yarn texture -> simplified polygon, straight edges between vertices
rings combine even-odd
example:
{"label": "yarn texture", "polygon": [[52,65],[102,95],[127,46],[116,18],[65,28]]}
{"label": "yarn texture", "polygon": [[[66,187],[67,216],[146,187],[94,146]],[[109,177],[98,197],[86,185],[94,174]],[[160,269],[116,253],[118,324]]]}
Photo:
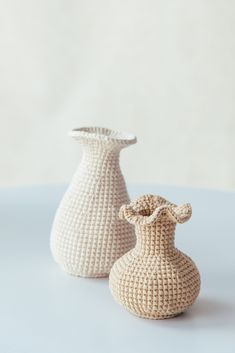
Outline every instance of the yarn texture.
{"label": "yarn texture", "polygon": [[105,128],[93,127],[89,128],[82,128],[74,130],[69,134],[83,146],[83,157],[80,165],[74,177],[57,210],[51,233],[51,250],[54,258],[64,270],[75,276],[94,277],[103,277],[108,275],[113,264],[117,259],[132,248],[135,243],[135,236],[133,227],[119,219],[118,212],[122,204],[130,202],[124,179],[119,166],[119,154],[121,149],[135,143],[136,139],[134,135],[116,132]]}
{"label": "yarn texture", "polygon": [[122,206],[119,214],[121,219],[135,225],[137,240],[136,246],[118,260],[115,263],[111,270],[109,282],[111,292],[115,299],[129,311],[139,317],[151,319],[161,319],[170,318],[175,316],[186,310],[193,304],[199,293],[200,287],[200,276],[196,266],[192,260],[186,255],[175,247],[174,242],[175,227],[177,223],[184,223],[191,217],[192,209],[190,204],[185,204],[179,207],[159,196],[149,195],[145,195],[128,205]]}

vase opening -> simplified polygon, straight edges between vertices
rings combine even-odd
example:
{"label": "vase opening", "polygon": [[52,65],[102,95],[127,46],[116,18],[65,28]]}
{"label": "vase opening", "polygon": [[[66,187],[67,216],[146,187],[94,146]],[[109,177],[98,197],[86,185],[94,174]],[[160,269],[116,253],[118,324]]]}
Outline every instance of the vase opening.
{"label": "vase opening", "polygon": [[139,198],[134,206],[135,209],[136,207],[137,214],[142,215],[140,216],[145,216],[149,217],[150,216],[155,212],[158,207],[165,205],[174,205],[172,204],[163,198],[159,196],[151,195],[146,195],[145,197]]}
{"label": "vase opening", "polygon": [[115,131],[107,128],[99,127],[84,127],[80,128],[76,128],[72,130],[69,134],[71,136],[75,138],[76,139],[86,139],[99,141],[108,142],[112,142],[118,144],[123,144],[128,145],[136,143],[137,140],[135,135],[130,133],[124,132]]}
{"label": "vase opening", "polygon": [[176,205],[159,196],[151,195],[145,195],[132,202],[128,205],[123,205],[120,210],[119,215],[121,219],[126,219],[130,223],[134,224],[145,225],[154,223],[163,217],[168,219],[175,223],[183,223],[188,220],[191,216],[192,210],[190,204],[186,204],[179,206]]}

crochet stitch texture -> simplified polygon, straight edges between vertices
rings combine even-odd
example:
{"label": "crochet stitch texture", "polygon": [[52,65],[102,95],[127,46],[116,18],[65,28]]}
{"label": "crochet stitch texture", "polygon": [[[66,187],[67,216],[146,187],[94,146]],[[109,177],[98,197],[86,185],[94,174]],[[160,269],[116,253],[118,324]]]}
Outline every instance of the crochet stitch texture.
{"label": "crochet stitch texture", "polygon": [[192,210],[190,204],[179,206],[169,202],[160,196],[149,195],[145,195],[128,205],[122,206],[119,213],[121,218],[135,225],[137,240],[136,246],[126,254],[116,261],[111,271],[109,283],[111,292],[116,300],[132,313],[142,318],[155,319],[163,319],[173,317],[186,310],[193,304],[199,293],[200,287],[200,276],[195,264],[190,258],[179,250],[174,247],[174,236],[176,223],[185,223],[191,216]]}
{"label": "crochet stitch texture", "polygon": [[135,243],[135,236],[133,227],[119,219],[118,214],[121,204],[130,202],[124,179],[119,166],[119,154],[121,149],[136,142],[135,136],[128,134],[116,132],[105,128],[92,127],[90,128],[82,128],[74,130],[69,134],[82,144],[84,153],[79,167],[57,210],[52,229],[51,240],[51,250],[54,258],[64,270],[73,275],[88,277],[99,277],[108,276],[113,263],[121,256],[133,247]]}

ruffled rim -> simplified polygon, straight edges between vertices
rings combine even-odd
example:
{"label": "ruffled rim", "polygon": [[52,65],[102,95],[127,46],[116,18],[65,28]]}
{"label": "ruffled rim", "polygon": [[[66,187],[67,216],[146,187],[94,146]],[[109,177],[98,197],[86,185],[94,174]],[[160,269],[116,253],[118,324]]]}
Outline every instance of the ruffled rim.
{"label": "ruffled rim", "polygon": [[107,128],[99,127],[83,127],[79,128],[76,128],[69,132],[69,135],[75,138],[76,139],[86,139],[100,141],[107,142],[111,142],[122,145],[129,145],[133,144],[137,142],[137,139],[135,135],[131,133],[115,131]]}
{"label": "ruffled rim", "polygon": [[171,219],[175,223],[183,223],[190,219],[192,212],[192,206],[188,203],[178,206],[174,204],[159,196],[153,195],[145,195],[132,202],[128,205],[124,205],[120,208],[119,215],[120,219],[126,219],[129,223],[133,224],[146,225],[154,223],[162,217],[167,217]]}

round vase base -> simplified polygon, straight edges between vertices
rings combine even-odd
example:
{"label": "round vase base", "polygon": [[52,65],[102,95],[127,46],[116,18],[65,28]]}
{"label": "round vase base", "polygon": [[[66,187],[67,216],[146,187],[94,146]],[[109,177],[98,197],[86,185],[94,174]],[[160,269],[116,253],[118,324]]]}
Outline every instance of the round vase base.
{"label": "round vase base", "polygon": [[169,314],[156,314],[158,313],[152,314],[143,314],[137,313],[129,309],[127,309],[130,313],[138,317],[143,319],[156,320],[163,320],[170,319],[181,315],[185,312],[182,311],[177,313]]}
{"label": "round vase base", "polygon": [[78,270],[74,270],[70,268],[62,266],[61,266],[63,270],[67,273],[72,276],[78,277],[89,278],[101,278],[108,277],[109,275],[109,273],[102,272],[100,273],[86,273]]}

